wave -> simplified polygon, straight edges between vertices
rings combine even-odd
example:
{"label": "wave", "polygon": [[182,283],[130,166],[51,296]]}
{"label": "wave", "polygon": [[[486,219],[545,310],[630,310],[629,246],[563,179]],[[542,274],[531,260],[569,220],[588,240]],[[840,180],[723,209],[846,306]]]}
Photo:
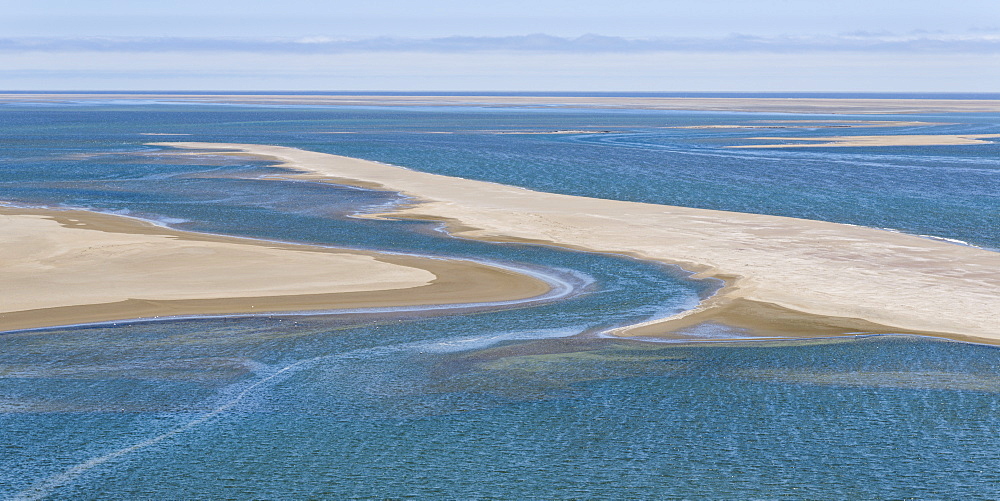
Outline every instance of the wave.
{"label": "wave", "polygon": [[998,251],[1000,249],[996,249],[982,246],[963,240],[959,239],[934,235],[911,233],[893,228],[883,227],[879,229],[895,233],[911,235],[926,239],[969,247],[986,250]]}
{"label": "wave", "polygon": [[452,353],[477,350],[489,347],[503,342],[562,338],[575,336],[586,330],[587,326],[582,325],[553,329],[526,330],[487,334],[476,336],[452,338],[430,342],[423,342],[406,345],[407,348],[420,353]]}

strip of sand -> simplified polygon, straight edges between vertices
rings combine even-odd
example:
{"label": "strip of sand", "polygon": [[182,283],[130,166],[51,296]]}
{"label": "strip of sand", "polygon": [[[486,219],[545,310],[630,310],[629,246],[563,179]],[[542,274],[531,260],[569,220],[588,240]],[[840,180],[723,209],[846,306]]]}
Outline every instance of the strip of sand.
{"label": "strip of sand", "polygon": [[61,211],[0,207],[0,331],[17,329],[162,316],[251,313],[511,301],[541,296],[551,288],[544,281],[505,269],[473,262],[286,244],[178,231],[131,218],[81,211]]}
{"label": "strip of sand", "polygon": [[718,129],[810,129],[833,128],[873,128],[908,127],[938,125],[951,125],[938,122],[904,121],[874,121],[852,120],[779,120],[777,121],[758,121],[754,124],[724,124],[662,127],[668,129],[703,129],[707,130]]}
{"label": "strip of sand", "polygon": [[675,317],[619,329],[612,333],[624,336],[669,336],[676,330],[709,320],[752,329],[758,334],[790,337],[868,332],[920,333],[987,342],[1000,342],[1000,254],[876,229],[816,221],[542,193],[518,187],[419,172],[370,161],[278,146],[190,142],[186,143],[152,143],[179,148],[239,152],[273,160],[300,177],[402,192],[420,201],[386,216],[447,221],[453,234],[489,240],[547,243],[571,248],[618,253],[675,264],[708,277],[725,279],[729,285],[697,309]]}
{"label": "strip of sand", "polygon": [[814,147],[865,147],[888,146],[915,146],[992,144],[987,139],[1000,138],[1000,134],[964,134],[956,135],[936,134],[934,135],[892,135],[856,136],[800,137],[755,137],[746,139],[774,141],[807,141],[811,143],[746,145],[728,146],[726,148],[791,148]]}
{"label": "strip of sand", "polygon": [[257,95],[253,94],[233,95],[179,94],[48,94],[0,94],[0,102],[36,102],[134,100],[138,99],[171,102],[204,103],[229,103],[259,105],[393,106],[477,106],[556,107],[600,109],[638,109],[749,112],[840,114],[891,114],[945,112],[1000,112],[1000,100],[978,99],[892,99],[814,98],[665,97],[639,96],[624,97],[606,96],[503,96],[379,95],[375,96],[353,95]]}

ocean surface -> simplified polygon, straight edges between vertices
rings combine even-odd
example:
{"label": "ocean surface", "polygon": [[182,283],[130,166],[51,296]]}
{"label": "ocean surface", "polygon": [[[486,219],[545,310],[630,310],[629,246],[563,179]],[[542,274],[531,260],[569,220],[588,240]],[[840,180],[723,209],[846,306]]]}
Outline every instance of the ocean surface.
{"label": "ocean surface", "polygon": [[[82,208],[149,219],[181,229],[315,244],[467,258],[520,266],[558,277],[575,287],[567,298],[534,305],[359,314],[266,316],[123,322],[0,334],[0,497],[93,499],[346,498],[545,499],[614,498],[947,498],[988,499],[1000,496],[1000,350],[994,347],[907,336],[876,336],[791,342],[709,343],[713,338],[746,335],[714,324],[697,328],[704,343],[658,343],[601,338],[603,329],[687,310],[716,289],[716,282],[690,280],[685,271],[619,256],[455,239],[432,222],[376,221],[351,217],[406,201],[393,194],[324,184],[261,179],[278,171],[266,162],[219,156],[172,156],[151,141],[194,141],[275,144],[374,160],[421,170],[576,195],[805,218],[882,228],[995,250],[1000,249],[1000,141],[985,145],[863,148],[724,149],[764,136],[1000,133],[1000,114],[956,114],[852,116],[545,108],[259,106],[179,103],[138,97],[115,100],[0,104],[0,201],[26,206]],[[817,127],[786,129],[696,129],[707,124],[757,125],[786,120],[906,120],[933,125],[867,128]],[[595,133],[549,134],[569,129]]]}

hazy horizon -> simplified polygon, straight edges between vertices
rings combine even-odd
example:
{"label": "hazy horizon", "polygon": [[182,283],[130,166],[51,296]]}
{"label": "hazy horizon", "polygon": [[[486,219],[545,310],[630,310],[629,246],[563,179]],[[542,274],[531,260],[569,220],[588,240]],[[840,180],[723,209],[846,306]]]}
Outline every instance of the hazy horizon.
{"label": "hazy horizon", "polygon": [[481,5],[447,1],[386,1],[362,4],[290,0],[277,5],[226,0],[207,4],[184,0],[165,5],[99,0],[85,4],[53,0],[8,6],[0,23],[0,63],[4,68],[0,87],[13,90],[264,90],[441,91],[794,92],[992,92],[1000,78],[1000,3],[983,0],[959,0],[944,7],[933,1],[847,1],[834,3],[788,2],[783,0],[678,2],[634,2],[594,5],[558,0]]}

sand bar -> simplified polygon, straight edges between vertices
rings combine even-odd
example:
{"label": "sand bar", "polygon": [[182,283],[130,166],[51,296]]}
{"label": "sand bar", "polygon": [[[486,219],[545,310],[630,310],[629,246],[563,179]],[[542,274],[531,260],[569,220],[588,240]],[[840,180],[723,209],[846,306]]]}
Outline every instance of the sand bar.
{"label": "sand bar", "polygon": [[166,316],[249,313],[509,301],[537,297],[551,289],[544,281],[502,268],[472,262],[278,243],[177,231],[132,218],[81,211],[61,211],[0,207],[0,331],[71,324]]}
{"label": "sand bar", "polygon": [[483,106],[556,107],[600,109],[637,109],[748,112],[860,114],[886,114],[942,112],[1000,112],[1000,100],[980,99],[867,99],[845,98],[807,98],[665,97],[640,96],[634,97],[588,96],[499,96],[381,95],[375,96],[353,95],[264,95],[246,94],[242,95],[168,94],[54,94],[50,93],[28,94],[0,94],[0,102],[38,102],[130,100],[136,99],[196,103],[227,103],[273,105],[387,106]]}
{"label": "sand bar", "polygon": [[178,148],[240,151],[279,162],[281,167],[299,172],[301,177],[403,192],[421,201],[386,216],[433,219],[449,222],[451,232],[467,237],[491,240],[549,243],[572,248],[619,253],[680,265],[703,276],[725,279],[729,285],[697,309],[675,317],[617,330],[614,334],[626,336],[671,336],[675,330],[709,320],[753,329],[757,334],[782,336],[831,335],[859,332],[917,333],[1000,343],[1000,253],[864,227],[782,217],[717,211],[544,193],[517,187],[432,174],[364,160],[277,146],[210,143],[154,143]]}
{"label": "sand bar", "polygon": [[880,121],[846,120],[779,120],[777,121],[758,121],[753,124],[724,124],[662,127],[668,129],[704,129],[708,130],[717,129],[810,129],[833,128],[874,128],[927,126],[936,125],[952,125],[947,123],[914,121]]}
{"label": "sand bar", "polygon": [[727,148],[791,148],[814,147],[864,147],[887,146],[915,146],[992,144],[988,139],[1000,138],[1000,134],[963,134],[957,135],[935,134],[933,135],[889,135],[855,136],[801,137],[755,137],[746,139],[774,141],[805,141],[809,143],[747,145],[727,146]]}

